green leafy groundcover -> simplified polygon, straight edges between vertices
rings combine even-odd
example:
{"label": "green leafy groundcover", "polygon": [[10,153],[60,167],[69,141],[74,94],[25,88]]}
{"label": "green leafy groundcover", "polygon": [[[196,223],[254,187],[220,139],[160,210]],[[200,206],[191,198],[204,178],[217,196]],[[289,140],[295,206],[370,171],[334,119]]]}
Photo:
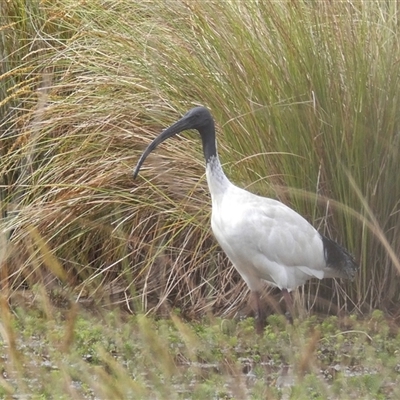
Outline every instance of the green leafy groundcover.
{"label": "green leafy groundcover", "polygon": [[283,316],[270,316],[262,338],[255,333],[253,318],[238,321],[218,318],[206,318],[197,322],[184,322],[176,311],[167,319],[156,319],[143,315],[132,316],[114,311],[84,311],[76,305],[64,311],[39,302],[39,293],[30,309],[16,306],[12,313],[3,304],[0,343],[0,356],[3,361],[0,393],[3,398],[111,399],[355,399],[398,399],[400,394],[400,331],[398,326],[377,310],[363,320],[353,316],[346,318],[329,317],[323,320],[311,317],[289,325]]}

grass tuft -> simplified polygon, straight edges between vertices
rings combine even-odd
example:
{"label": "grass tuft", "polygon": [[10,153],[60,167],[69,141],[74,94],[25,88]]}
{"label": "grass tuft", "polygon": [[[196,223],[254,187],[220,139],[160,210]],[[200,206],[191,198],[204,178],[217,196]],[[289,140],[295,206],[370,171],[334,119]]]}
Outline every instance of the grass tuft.
{"label": "grass tuft", "polygon": [[[158,132],[195,104],[210,106],[217,122],[219,147],[226,172],[235,183],[263,195],[277,197],[300,212],[322,232],[345,244],[356,256],[362,268],[356,283],[312,282],[300,293],[302,306],[322,311],[352,309],[366,311],[379,307],[391,311],[398,299],[398,248],[398,186],[396,181],[398,136],[398,46],[397,7],[361,2],[329,4],[298,2],[293,7],[281,2],[266,3],[154,2],[150,8],[147,3],[101,2],[44,2],[23,12],[17,0],[7,3],[0,33],[7,44],[1,80],[5,84],[1,99],[3,115],[1,191],[4,233],[11,238],[13,260],[8,280],[11,287],[19,287],[28,279],[32,285],[44,274],[31,274],[51,256],[58,268],[47,273],[75,286],[79,297],[98,300],[162,312],[178,306],[189,317],[210,312],[231,315],[246,307],[246,289],[212,238],[209,229],[209,204],[199,139],[190,134],[164,144],[149,158],[138,182],[132,181],[131,172],[142,150]],[[23,34],[26,46],[16,49],[11,38]],[[38,239],[47,250],[39,256]],[[32,229],[41,236],[33,239]]]}

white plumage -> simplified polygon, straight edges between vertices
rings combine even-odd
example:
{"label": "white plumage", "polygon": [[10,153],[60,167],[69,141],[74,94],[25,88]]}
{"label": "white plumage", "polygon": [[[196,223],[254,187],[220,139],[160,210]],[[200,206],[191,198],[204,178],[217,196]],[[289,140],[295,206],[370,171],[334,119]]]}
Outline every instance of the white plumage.
{"label": "white plumage", "polygon": [[264,281],[282,290],[289,308],[291,308],[289,292],[314,277],[319,279],[337,277],[352,278],[358,269],[351,255],[336,243],[318,233],[304,218],[281,202],[253,194],[232,184],[225,175],[220,164],[216,148],[214,122],[209,111],[203,107],[198,107],[189,111],[184,117],[161,133],[147,148],[138,163],[133,176],[137,176],[141,166],[148,154],[162,141],[184,130],[197,129],[201,135],[206,163],[206,176],[212,200],[212,211],[211,224],[213,233],[222,248],[247,284],[254,297],[257,319],[257,330],[262,333],[265,315],[261,306],[259,296]]}
{"label": "white plumage", "polygon": [[320,235],[307,221],[294,211],[278,201],[254,195],[230,184],[224,196],[212,196],[212,213],[211,224],[214,235],[251,290],[261,290],[261,279],[281,289],[286,288],[291,290],[305,283],[308,279],[315,277],[322,279],[327,270],[323,252],[323,245]]}

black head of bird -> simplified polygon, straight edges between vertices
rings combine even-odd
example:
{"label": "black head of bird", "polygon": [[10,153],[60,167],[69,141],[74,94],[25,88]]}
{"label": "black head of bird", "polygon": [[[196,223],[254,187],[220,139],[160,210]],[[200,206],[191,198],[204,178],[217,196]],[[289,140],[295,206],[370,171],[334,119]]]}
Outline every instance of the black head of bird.
{"label": "black head of bird", "polygon": [[216,154],[215,145],[215,132],[214,121],[209,110],[204,107],[196,107],[187,112],[181,119],[166,129],[157,137],[153,141],[146,149],[139,160],[133,174],[134,178],[136,178],[143,163],[149,154],[161,143],[167,139],[183,131],[193,129],[198,131],[202,137],[203,149],[207,160],[210,156]]}

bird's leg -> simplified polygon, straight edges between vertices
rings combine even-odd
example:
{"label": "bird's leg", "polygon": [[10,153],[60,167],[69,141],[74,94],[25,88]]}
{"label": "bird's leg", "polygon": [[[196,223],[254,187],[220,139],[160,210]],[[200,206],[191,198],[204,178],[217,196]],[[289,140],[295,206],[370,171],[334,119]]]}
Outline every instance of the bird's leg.
{"label": "bird's leg", "polygon": [[286,305],[287,311],[285,315],[288,321],[292,324],[293,322],[293,316],[294,306],[292,297],[288,290],[284,288],[283,290],[282,288],[282,292]]}
{"label": "bird's leg", "polygon": [[252,305],[255,312],[256,330],[257,334],[258,334],[262,335],[264,330],[266,317],[265,310],[262,308],[260,298],[260,292],[258,291],[252,291],[251,293],[252,301]]}

